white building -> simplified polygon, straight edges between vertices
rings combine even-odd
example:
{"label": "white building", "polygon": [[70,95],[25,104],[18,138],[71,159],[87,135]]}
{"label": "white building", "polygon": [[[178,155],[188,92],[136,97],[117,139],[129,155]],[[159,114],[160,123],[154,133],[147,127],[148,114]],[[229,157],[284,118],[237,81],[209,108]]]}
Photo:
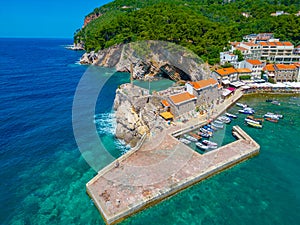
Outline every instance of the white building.
{"label": "white building", "polygon": [[265,65],[264,63],[259,60],[255,59],[249,59],[242,61],[239,66],[239,68],[247,68],[251,70],[252,71],[251,73],[252,79],[261,79],[261,75],[263,68]]}
{"label": "white building", "polygon": [[290,42],[285,42],[276,41],[272,42],[260,42],[261,48],[262,48],[261,53],[261,60],[268,60],[275,63],[283,63],[288,64],[294,62],[296,62],[300,60],[300,55],[294,55],[294,45]]}
{"label": "white building", "polygon": [[231,65],[236,66],[238,65],[238,56],[230,52],[220,52],[220,64],[223,65],[226,63],[230,63]]}

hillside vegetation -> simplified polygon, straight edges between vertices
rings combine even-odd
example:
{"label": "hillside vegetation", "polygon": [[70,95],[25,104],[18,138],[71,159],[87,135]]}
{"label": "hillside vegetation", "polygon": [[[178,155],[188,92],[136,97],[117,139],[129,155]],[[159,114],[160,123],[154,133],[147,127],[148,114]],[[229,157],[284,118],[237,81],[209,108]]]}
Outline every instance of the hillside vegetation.
{"label": "hillside vegetation", "polygon": [[[161,40],[173,42],[191,49],[203,59],[211,64],[217,63],[219,59],[219,52],[231,41],[240,41],[245,34],[264,32],[273,32],[279,39],[291,41],[295,45],[300,44],[300,16],[294,16],[300,9],[300,0],[238,0],[229,3],[219,0],[116,0],[101,7],[94,10],[91,14],[102,14],[102,16],[91,22],[85,27],[77,32],[74,37],[75,43],[79,42],[83,42],[86,50],[89,51],[103,49],[119,43],[125,43],[142,40]],[[269,15],[280,10],[284,11],[290,14],[276,17]],[[252,15],[247,18],[242,15],[242,11]]]}

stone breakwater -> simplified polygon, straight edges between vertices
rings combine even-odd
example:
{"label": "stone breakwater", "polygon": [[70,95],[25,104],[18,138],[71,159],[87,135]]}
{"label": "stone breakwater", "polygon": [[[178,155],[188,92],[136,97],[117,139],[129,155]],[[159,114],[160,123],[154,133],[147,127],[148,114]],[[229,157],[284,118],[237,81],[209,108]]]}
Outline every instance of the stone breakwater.
{"label": "stone breakwater", "polygon": [[194,151],[187,146],[181,143],[171,135],[175,131],[173,127],[168,130],[169,133],[158,145],[154,144],[155,140],[147,140],[143,146],[132,154],[129,152],[120,159],[100,171],[86,186],[87,192],[93,200],[96,206],[102,215],[107,224],[114,224],[137,212],[158,202],[194,184],[235,165],[236,164],[254,156],[259,153],[260,146],[248,135],[240,127],[234,127],[233,130],[240,139],[234,142],[215,150],[202,155]]}
{"label": "stone breakwater", "polygon": [[124,45],[122,44],[113,46],[109,48],[98,51],[99,52],[92,51],[83,55],[80,61],[81,64],[89,64],[106,67],[115,67],[117,71],[124,72],[130,72],[132,67],[133,75],[135,79],[150,79],[159,74],[170,78],[174,80],[193,80],[193,81],[210,78],[210,70],[208,64],[204,63],[198,56],[180,46],[166,42],[150,41],[138,42]]}

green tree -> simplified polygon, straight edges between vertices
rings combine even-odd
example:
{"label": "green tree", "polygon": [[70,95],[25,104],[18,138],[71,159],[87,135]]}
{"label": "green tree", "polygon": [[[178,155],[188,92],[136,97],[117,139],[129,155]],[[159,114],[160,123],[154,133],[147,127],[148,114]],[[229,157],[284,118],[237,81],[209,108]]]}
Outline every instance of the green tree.
{"label": "green tree", "polygon": [[239,50],[234,50],[233,53],[234,54],[238,56],[238,60],[239,62],[244,60],[244,58],[241,51]]}

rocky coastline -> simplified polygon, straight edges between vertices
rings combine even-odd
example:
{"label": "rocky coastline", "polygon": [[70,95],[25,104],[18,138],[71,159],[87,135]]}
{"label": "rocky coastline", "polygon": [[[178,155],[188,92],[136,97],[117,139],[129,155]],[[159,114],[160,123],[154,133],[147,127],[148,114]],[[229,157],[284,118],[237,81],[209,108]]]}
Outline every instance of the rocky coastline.
{"label": "rocky coastline", "polygon": [[205,63],[196,55],[182,47],[168,42],[150,41],[143,42],[116,45],[109,48],[97,51],[98,52],[93,51],[83,54],[80,60],[80,64],[87,64],[105,67],[114,68],[120,72],[130,72],[132,68],[133,79],[152,79],[156,76],[162,76],[177,81],[185,80],[186,81],[190,80],[194,81],[203,79],[207,79],[210,75],[210,70],[208,64]]}

